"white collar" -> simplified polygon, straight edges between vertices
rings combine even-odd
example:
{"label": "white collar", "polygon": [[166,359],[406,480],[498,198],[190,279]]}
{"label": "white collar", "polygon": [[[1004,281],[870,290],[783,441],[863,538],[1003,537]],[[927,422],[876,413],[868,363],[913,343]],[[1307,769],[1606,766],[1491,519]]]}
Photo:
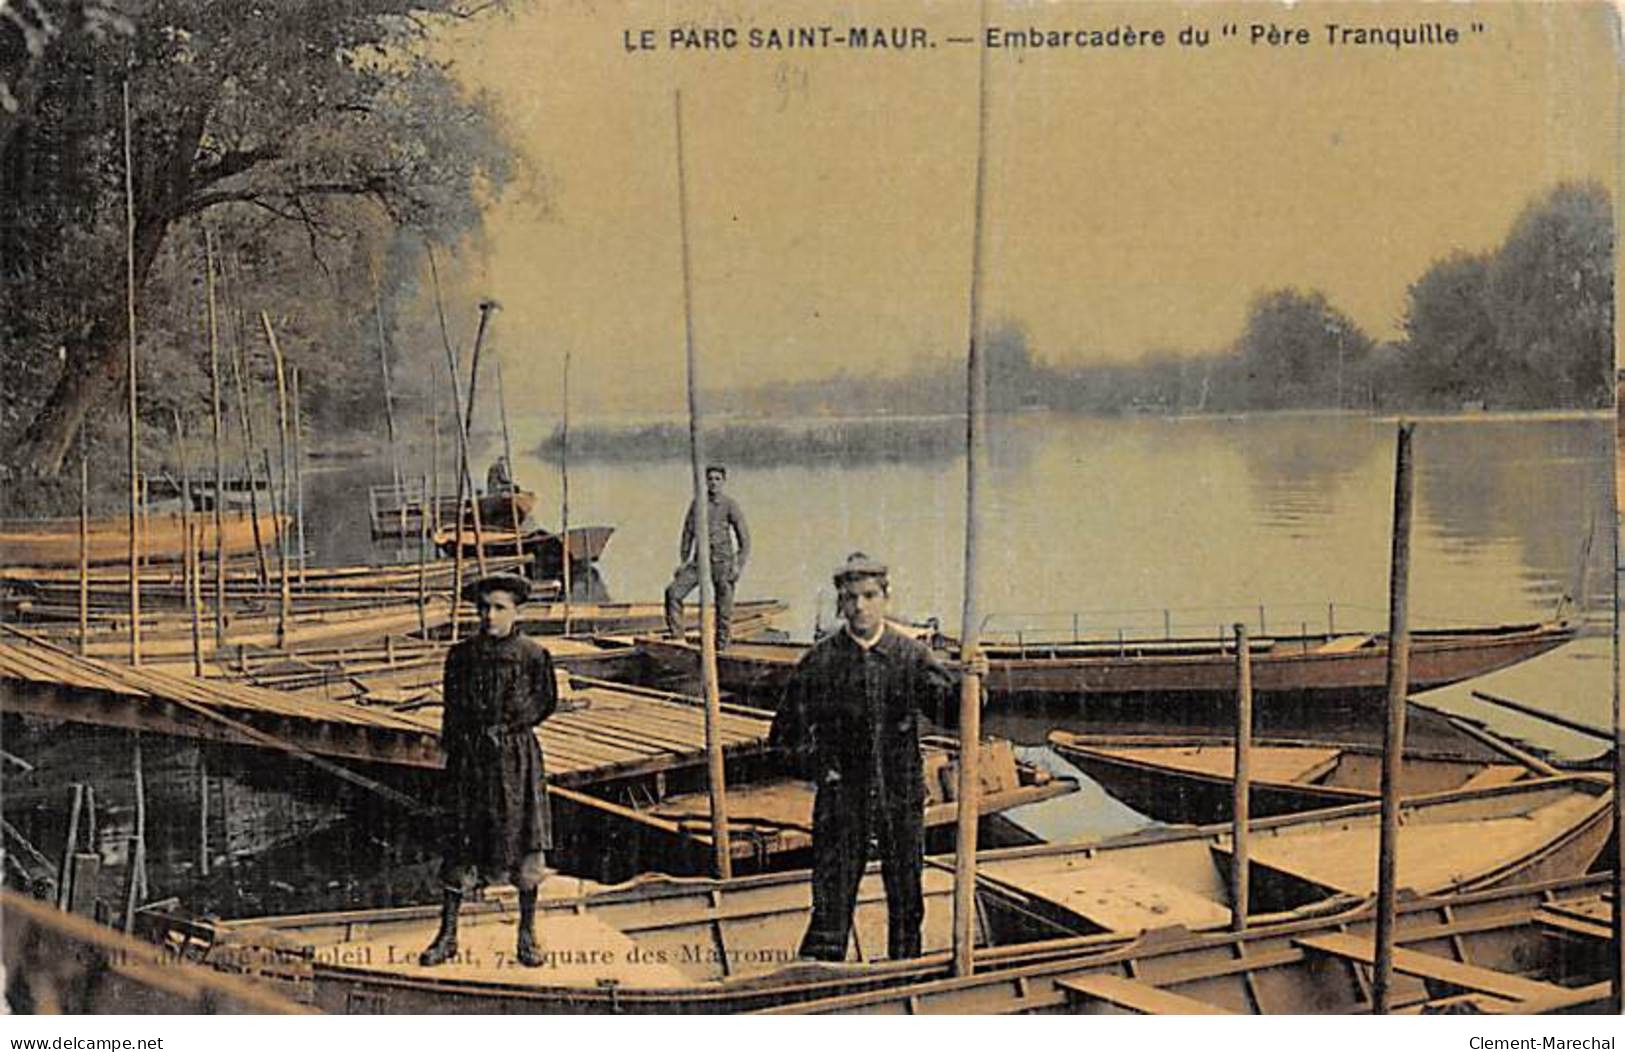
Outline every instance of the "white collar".
{"label": "white collar", "polygon": [[883,620],[872,636],[867,638],[860,637],[853,632],[849,623],[845,628],[847,635],[863,650],[869,650],[879,643],[885,632],[885,623]]}

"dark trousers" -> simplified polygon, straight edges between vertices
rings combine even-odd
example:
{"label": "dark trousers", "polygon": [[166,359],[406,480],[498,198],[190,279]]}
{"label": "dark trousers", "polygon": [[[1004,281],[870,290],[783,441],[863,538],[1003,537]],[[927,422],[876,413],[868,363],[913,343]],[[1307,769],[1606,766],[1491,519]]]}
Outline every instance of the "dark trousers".
{"label": "dark trousers", "polygon": [[868,861],[871,840],[878,844],[887,903],[888,931],[888,955],[892,960],[919,957],[924,910],[921,878],[924,852],[923,807],[906,801],[893,801],[888,805],[867,802],[867,789],[825,785],[818,790],[814,811],[813,913],[799,952],[804,957],[835,961],[845,960],[858,889]]}
{"label": "dark trousers", "polygon": [[[733,559],[719,558],[713,553],[711,564],[716,608],[717,648],[726,647],[731,639],[730,627],[734,596]],[[683,639],[682,612],[684,599],[698,586],[700,579],[697,561],[690,561],[680,567],[665,591],[665,615],[668,633],[673,638]]]}

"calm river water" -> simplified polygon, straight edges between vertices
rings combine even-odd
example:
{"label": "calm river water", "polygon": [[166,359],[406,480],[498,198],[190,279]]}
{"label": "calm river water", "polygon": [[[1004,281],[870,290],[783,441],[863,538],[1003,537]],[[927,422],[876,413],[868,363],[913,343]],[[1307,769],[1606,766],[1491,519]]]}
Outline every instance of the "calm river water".
{"label": "calm river water", "polygon": [[[1237,619],[1278,631],[1308,626],[1379,627],[1385,620],[1395,420],[1342,414],[1286,414],[1239,418],[1084,418],[1043,413],[1001,417],[991,423],[982,554],[982,605],[992,631],[1060,632],[1135,629],[1207,634]],[[1606,416],[1480,415],[1419,420],[1415,438],[1416,492],[1411,598],[1413,627],[1550,618],[1565,591],[1572,590],[1594,519],[1587,586],[1594,633],[1551,654],[1471,684],[1597,724],[1607,724],[1611,703],[1610,645],[1612,419]],[[892,565],[896,611],[959,628],[962,581],[964,458],[910,454],[905,444],[884,460],[731,465],[729,488],[747,514],[755,545],[740,597],[774,596],[793,604],[785,628],[795,637],[809,637],[820,607],[831,616],[830,569],[858,548]],[[617,530],[600,566],[604,586],[615,599],[657,600],[675,565],[678,533],[690,486],[685,448],[649,460],[571,463],[571,522],[612,524]],[[368,561],[396,556],[367,542],[364,484],[389,479],[384,458],[312,473],[307,481],[310,543],[319,562]],[[1585,756],[1599,751],[1587,738],[1476,702],[1464,685],[1424,698],[1566,755]],[[533,453],[555,421],[533,417],[515,421],[516,476],[541,497],[534,521],[557,529],[560,471]],[[428,470],[408,454],[408,475]],[[476,462],[480,479],[493,451]]]}

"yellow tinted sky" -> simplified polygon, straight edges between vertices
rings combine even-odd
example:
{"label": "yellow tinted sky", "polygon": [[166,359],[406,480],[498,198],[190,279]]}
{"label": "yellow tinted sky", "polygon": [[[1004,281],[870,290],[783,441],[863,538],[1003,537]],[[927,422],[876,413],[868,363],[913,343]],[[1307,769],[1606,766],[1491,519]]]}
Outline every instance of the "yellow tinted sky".
{"label": "yellow tinted sky", "polygon": [[[459,292],[495,295],[506,306],[493,333],[515,405],[552,406],[556,362],[572,349],[574,403],[585,411],[682,409],[683,371],[673,89],[684,93],[695,326],[705,386],[815,377],[835,369],[898,371],[922,355],[962,352],[967,325],[979,49],[947,38],[978,35],[979,9],[972,3],[540,3],[518,0],[512,11],[458,32],[449,51],[467,84],[491,92],[527,170],[488,213],[485,243],[460,259]],[[1210,350],[1234,340],[1254,292],[1282,285],[1319,288],[1376,338],[1396,336],[1407,284],[1447,252],[1492,248],[1527,201],[1562,179],[1594,179],[1616,189],[1618,96],[1615,17],[1607,5],[1098,5],[992,4],[989,23],[1009,28],[1165,30],[1164,46],[989,52],[986,318],[1022,320],[1037,353],[1052,360],[1130,359],[1151,349]],[[912,50],[751,48],[748,29],[829,26],[837,36],[853,26],[922,26],[932,46]],[[1328,46],[1326,23],[1402,28],[1438,23],[1462,33],[1455,47]],[[711,53],[670,48],[669,30],[686,25],[737,29],[739,47]],[[1310,45],[1250,44],[1251,24],[1308,28]],[[628,53],[625,33],[653,29],[656,51]],[[1177,46],[1183,26],[1210,30],[1206,48]]]}

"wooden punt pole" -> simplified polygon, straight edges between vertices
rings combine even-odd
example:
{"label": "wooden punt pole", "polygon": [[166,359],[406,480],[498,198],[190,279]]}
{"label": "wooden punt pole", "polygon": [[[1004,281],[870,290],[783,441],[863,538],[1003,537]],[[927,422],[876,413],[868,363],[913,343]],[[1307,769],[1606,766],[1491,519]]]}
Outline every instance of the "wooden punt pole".
{"label": "wooden punt pole", "polygon": [[223,429],[217,314],[215,291],[215,268],[212,234],[205,225],[204,238],[206,271],[205,280],[208,338],[210,358],[212,430],[214,473],[213,520],[214,530],[214,570],[215,644],[217,648],[224,643],[226,575],[223,536],[224,514],[223,509],[225,490],[222,447]]}
{"label": "wooden punt pole", "polygon": [[[511,445],[511,438],[506,407],[505,391],[501,358],[496,360],[496,379],[504,448],[504,459],[508,466],[511,489],[512,493],[517,493],[518,486],[515,474]],[[509,499],[512,529],[516,540],[516,552],[519,537],[521,533],[521,524],[517,501]]]}
{"label": "wooden punt pole", "polygon": [[82,657],[88,652],[88,610],[89,588],[88,549],[88,461],[85,448],[85,426],[81,422],[79,438],[80,444],[79,545],[78,584],[78,652]]}
{"label": "wooden punt pole", "polygon": [[[245,346],[246,342],[245,326],[239,302],[237,308],[231,364],[237,396],[238,415],[242,441],[242,454],[244,473],[248,488],[251,525],[255,546],[258,581],[261,589],[269,589],[270,574],[260,522],[258,494],[252,452],[256,446],[251,413],[249,408],[246,376]],[[227,272],[222,267],[222,277]]]}
{"label": "wooden punt pole", "polygon": [[[267,489],[277,541],[278,571],[280,584],[277,629],[277,645],[279,649],[285,646],[291,603],[284,524],[275,486],[268,485]],[[268,481],[272,471],[268,447],[261,447],[262,461]]]}
{"label": "wooden punt pole", "polygon": [[[687,373],[692,497],[695,514],[696,559],[699,576],[701,653],[700,670],[704,703],[710,813],[715,869],[718,879],[731,878],[732,864],[724,763],[721,741],[721,709],[716,660],[716,620],[710,555],[708,501],[704,480],[704,459],[693,321],[692,288],[688,228],[688,206],[683,141],[683,115],[681,90],[674,91],[679,224],[684,312],[684,330]],[[566,542],[563,558],[567,564],[569,554]]]}
{"label": "wooden punt pole", "polygon": [[1400,785],[1405,730],[1409,656],[1408,591],[1413,488],[1411,446],[1414,424],[1402,421],[1397,432],[1389,605],[1389,646],[1387,666],[1387,706],[1383,746],[1375,962],[1373,977],[1373,1014],[1387,1014],[1392,986]]}
{"label": "wooden punt pole", "polygon": [[[499,308],[495,300],[485,299],[478,304],[479,316],[471,358],[470,377],[466,413],[462,420],[464,439],[464,471],[468,476],[467,482],[470,501],[470,516],[473,526],[476,556],[480,574],[484,576],[489,572],[483,542],[483,529],[480,503],[471,469],[470,453],[467,438],[472,432],[476,400],[478,373],[484,339],[491,315]],[[516,540],[516,553],[521,549]]]}
{"label": "wooden punt pole", "polygon": [[[425,513],[420,509],[418,528],[417,602],[418,606],[420,635],[427,638],[427,581],[426,570],[428,543],[428,520]],[[428,493],[429,481],[428,475],[423,475],[421,492]]]}
{"label": "wooden punt pole", "polygon": [[420,511],[420,515],[427,514],[431,521],[431,536],[440,529],[440,509],[439,493],[441,452],[440,445],[440,424],[441,402],[439,391],[438,372],[431,370],[431,392],[429,412],[431,435],[430,485],[429,504],[427,511]]}
{"label": "wooden punt pole", "polygon": [[[284,359],[267,312],[261,309],[260,319],[272,352],[276,382],[281,470],[280,482],[281,494],[280,505],[283,514],[289,513],[289,469],[287,392]],[[281,521],[281,516],[274,511],[277,523],[280,577],[278,647],[284,645],[286,625],[290,617],[291,597],[289,565],[290,531],[287,524]],[[270,469],[267,463],[268,479]]]}
{"label": "wooden punt pole", "polygon": [[308,557],[304,519],[305,507],[302,477],[303,446],[302,441],[302,421],[300,391],[300,372],[297,366],[291,369],[291,388],[293,480],[295,499],[297,559],[299,581],[302,588],[306,583],[306,566]]}
{"label": "wooden punt pole", "polygon": [[1236,649],[1237,687],[1237,702],[1234,738],[1232,855],[1231,859],[1232,931],[1244,932],[1249,911],[1249,861],[1250,773],[1253,697],[1250,647],[1246,625],[1238,621],[1234,626]]}
{"label": "wooden punt pole", "polygon": [[203,676],[202,653],[202,576],[201,561],[203,557],[203,523],[194,521],[188,534],[187,543],[191,556],[190,591],[186,594],[191,613],[194,675],[199,677]]}
{"label": "wooden punt pole", "polygon": [[[1614,630],[1612,650],[1613,678],[1612,703],[1613,777],[1613,816],[1616,857],[1613,870],[1611,923],[1612,931],[1612,1009],[1615,1014],[1625,1013],[1625,845],[1625,780],[1625,701],[1621,694],[1625,686],[1625,670],[1622,666],[1622,607],[1621,592],[1625,587],[1625,565],[1620,544],[1620,533],[1625,527],[1625,487],[1621,487],[1621,449],[1625,444],[1625,429],[1616,417],[1616,460],[1613,480],[1615,519],[1613,560],[1614,564]],[[1616,413],[1625,413],[1625,405],[1616,405]]]}
{"label": "wooden punt pole", "polygon": [[563,634],[567,636],[572,632],[572,554],[570,548],[569,481],[569,380],[570,354],[567,350],[564,358],[562,402],[561,441],[561,530],[563,606]]}
{"label": "wooden punt pole", "polygon": [[124,178],[126,212],[126,289],[128,338],[127,382],[129,506],[129,533],[128,556],[129,574],[130,660],[132,667],[141,665],[141,592],[139,559],[140,549],[140,487],[137,348],[135,299],[135,223],[131,135],[131,114],[129,84],[127,77],[122,84]]}
{"label": "wooden punt pole", "polygon": [[[458,468],[456,472],[453,536],[453,583],[450,613],[450,639],[455,643],[459,636],[459,611],[464,574],[462,503],[465,495],[465,482],[468,477],[467,469],[466,438],[462,424],[460,386],[458,379],[457,356],[451,344],[445,316],[436,260],[432,244],[425,245],[430,268],[440,332],[452,383],[452,406],[457,425]],[[438,428],[436,428],[436,470],[438,473]]]}
{"label": "wooden punt pole", "polygon": [[190,467],[185,447],[186,435],[178,409],[172,409],[181,486],[181,524],[184,537],[182,557],[182,595],[190,610],[193,669],[194,676],[202,676],[202,650],[200,612],[194,598],[200,590],[198,580],[201,576],[201,565],[196,549],[197,539],[194,535],[194,525],[191,506]]}
{"label": "wooden punt pole", "polygon": [[[961,653],[963,667],[959,720],[959,754],[952,951],[955,976],[969,976],[974,972],[976,852],[981,787],[979,774],[982,683],[981,679],[978,541],[981,517],[978,484],[985,462],[985,427],[986,381],[981,352],[983,299],[982,269],[986,254],[985,199],[988,108],[988,49],[980,49],[978,71],[977,143],[973,207],[973,237],[967,337],[966,498]],[[984,0],[980,15],[985,26],[987,12]]]}
{"label": "wooden punt pole", "polygon": [[369,271],[371,278],[378,338],[378,350],[386,414],[386,422],[392,472],[392,480],[399,510],[399,534],[405,535],[405,498],[399,453],[388,359],[388,346],[381,301],[380,281],[375,264],[369,258]]}

